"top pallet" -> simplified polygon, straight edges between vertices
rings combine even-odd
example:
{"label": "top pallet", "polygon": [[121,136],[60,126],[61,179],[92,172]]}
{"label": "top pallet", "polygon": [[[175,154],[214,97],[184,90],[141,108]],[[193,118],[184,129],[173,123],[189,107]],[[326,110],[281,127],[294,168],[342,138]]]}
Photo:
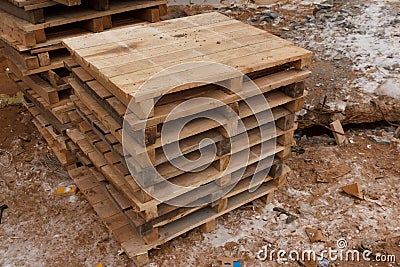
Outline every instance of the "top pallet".
{"label": "top pallet", "polygon": [[[164,94],[156,86],[161,83],[166,87],[165,80],[155,84],[153,89],[137,94],[139,88],[152,76],[169,67],[191,62],[204,62],[196,66],[177,68],[167,75],[173,80],[185,79],[192,74],[195,79],[203,78],[213,82],[228,81],[235,77],[230,77],[208,62],[216,62],[233,68],[244,74],[254,74],[262,71],[277,72],[273,68],[286,67],[300,69],[308,66],[312,53],[289,42],[266,32],[218,13],[214,12],[205,14],[145,25],[134,26],[93,35],[94,34],[64,40],[64,44],[70,51],[73,58],[104,86],[108,89],[123,103],[127,106],[132,98],[137,102],[149,101]],[[175,92],[197,87],[199,83],[191,83],[174,89]]]}

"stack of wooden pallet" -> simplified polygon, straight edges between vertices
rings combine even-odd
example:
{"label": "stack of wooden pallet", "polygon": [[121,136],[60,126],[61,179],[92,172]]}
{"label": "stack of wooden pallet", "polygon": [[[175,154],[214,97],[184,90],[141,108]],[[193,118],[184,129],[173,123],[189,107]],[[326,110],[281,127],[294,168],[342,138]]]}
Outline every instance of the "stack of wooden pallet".
{"label": "stack of wooden pallet", "polygon": [[[216,218],[260,197],[269,202],[276,189],[284,183],[289,168],[283,162],[290,154],[295,127],[294,114],[302,108],[305,94],[304,81],[310,74],[306,69],[310,61],[311,53],[273,35],[217,13],[209,13],[201,15],[145,25],[139,25],[98,34],[64,40],[64,44],[71,53],[73,61],[66,61],[66,67],[73,73],[69,82],[74,91],[71,99],[75,108],[68,113],[72,126],[65,132],[72,142],[79,163],[69,167],[69,173],[88,200],[126,252],[139,266],[147,262],[149,250],[199,226],[208,231],[214,230]],[[187,118],[191,121],[184,126],[177,139],[163,138],[163,127]],[[209,138],[215,142],[216,155],[201,162],[195,161],[201,156],[202,140]],[[202,102],[179,109],[172,119],[167,117],[183,102],[201,98],[213,99],[217,102]],[[148,79],[162,70],[183,63],[193,64],[171,69],[151,82],[152,86],[143,88]],[[248,157],[228,170],[229,161],[248,148]],[[197,162],[182,169],[171,162],[171,158],[184,158]],[[210,61],[235,68],[242,73],[233,75],[216,67]],[[175,86],[168,92],[163,92],[169,81],[182,81],[191,76],[193,81]],[[227,109],[231,115],[223,117],[220,122],[204,118],[206,114],[224,114]],[[181,154],[167,155],[166,147],[178,143]],[[164,192],[169,182],[181,186],[182,190]],[[156,179],[149,168],[153,168],[162,176],[163,180]],[[248,88],[251,83],[259,88],[258,94]],[[251,78],[254,83],[242,79],[244,74]],[[144,161],[142,156],[148,156],[151,167]],[[163,198],[153,197],[161,190]],[[244,134],[246,142],[242,143],[241,138]],[[231,190],[221,194],[226,187]],[[257,182],[252,183],[254,177],[258,177]]]}
{"label": "stack of wooden pallet", "polygon": [[75,155],[68,150],[72,144],[62,132],[71,126],[68,112],[74,111],[74,106],[68,98],[72,91],[67,81],[70,73],[64,66],[64,61],[70,56],[68,51],[61,42],[63,38],[81,35],[85,33],[102,31],[113,28],[118,28],[147,21],[154,22],[159,21],[159,17],[166,13],[166,0],[151,1],[105,0],[99,1],[81,0],[0,0],[0,45],[3,49],[3,54],[7,58],[10,78],[16,82],[25,95],[26,104],[35,117],[34,122],[49,141],[56,139],[61,141],[57,143],[57,154],[61,157],[64,164],[72,164],[76,161]]}

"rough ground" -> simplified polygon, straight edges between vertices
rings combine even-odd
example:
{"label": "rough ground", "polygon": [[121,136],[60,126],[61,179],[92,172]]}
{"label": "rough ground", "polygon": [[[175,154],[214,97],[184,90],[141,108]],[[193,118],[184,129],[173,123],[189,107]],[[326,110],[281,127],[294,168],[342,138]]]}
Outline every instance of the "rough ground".
{"label": "rough ground", "polygon": [[[398,205],[400,198],[400,140],[393,137],[394,128],[386,124],[377,124],[362,128],[347,129],[346,133],[351,141],[348,145],[339,147],[334,144],[334,139],[321,128],[297,133],[297,146],[288,164],[292,169],[286,185],[278,191],[272,204],[265,206],[258,202],[219,218],[217,231],[205,235],[195,230],[164,245],[150,253],[151,266],[217,266],[217,258],[224,256],[239,258],[245,266],[279,266],[276,261],[259,262],[254,255],[265,245],[271,245],[270,249],[301,250],[312,248],[318,251],[329,248],[336,249],[336,240],[346,238],[349,248],[369,247],[375,253],[393,254],[397,256],[397,263],[355,263],[335,262],[335,266],[400,266],[400,210]],[[4,203],[9,206],[0,225],[0,266],[95,266],[101,262],[107,266],[134,266],[125,255],[118,256],[119,246],[81,195],[66,197],[53,194],[57,187],[71,183],[30,121],[30,117],[24,109],[19,107],[8,107],[0,110],[0,205]],[[258,7],[251,3],[239,3],[230,8],[218,6],[220,11],[289,39],[315,52],[315,56],[311,69],[315,75],[307,82],[310,92],[307,102],[309,106],[316,106],[327,95],[330,107],[340,109],[352,102],[362,102],[383,93],[398,98],[399,60],[399,1],[334,1],[334,7],[319,11],[313,16],[314,6],[311,2],[292,0],[269,6]],[[356,182],[364,189],[365,200],[358,200],[343,193],[341,187]],[[208,11],[212,7],[173,7],[170,17]],[[3,73],[5,66],[2,60],[0,78],[0,93],[14,95],[16,90]],[[311,244],[305,232],[306,227],[320,229],[328,241]],[[338,166],[340,170],[348,166],[352,171],[342,176],[331,179],[330,183],[317,183],[317,179],[329,178],[333,175],[327,170]],[[283,208],[298,216],[298,220],[286,225],[283,216],[271,209],[276,206]],[[278,17],[271,19],[271,12],[259,13],[266,10],[278,11]],[[285,266],[301,266],[295,262],[288,262]]]}

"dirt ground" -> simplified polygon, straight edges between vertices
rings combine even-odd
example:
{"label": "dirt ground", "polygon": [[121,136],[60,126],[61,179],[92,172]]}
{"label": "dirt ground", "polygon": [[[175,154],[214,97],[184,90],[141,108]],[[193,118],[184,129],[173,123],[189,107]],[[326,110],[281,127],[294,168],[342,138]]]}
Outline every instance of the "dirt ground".
{"label": "dirt ground", "polygon": [[[230,213],[219,219],[216,231],[206,234],[194,230],[150,252],[150,266],[218,266],[218,257],[235,257],[245,266],[302,266],[300,262],[271,260],[261,261],[255,256],[265,245],[270,250],[303,251],[311,248],[318,253],[327,248],[337,249],[337,241],[342,239],[347,241],[347,249],[369,249],[375,254],[396,255],[396,262],[352,262],[340,261],[330,262],[328,266],[400,266],[400,167],[400,139],[394,137],[395,127],[382,123],[345,129],[350,144],[337,147],[330,132],[321,127],[296,132],[297,145],[287,163],[292,169],[285,186],[276,193],[274,201],[267,206],[257,202]],[[66,196],[54,195],[58,187],[72,183],[35,128],[27,111],[21,107],[7,107],[0,110],[0,205],[7,204],[0,227],[0,266],[95,266],[101,262],[106,266],[135,266],[126,256],[119,253],[119,246],[82,195]],[[344,12],[327,13],[324,9],[313,16],[316,5],[309,2],[293,7],[299,1],[280,1],[279,5],[259,6],[250,3],[213,7],[172,7],[169,17],[195,14],[215,8],[224,13],[288,39],[313,51],[315,55],[311,68],[314,76],[306,82],[310,93],[306,104],[311,107],[321,102],[326,95],[333,110],[351,102],[364,101],[383,91],[382,86],[389,80],[394,83],[391,89],[397,90],[398,69],[391,67],[397,63],[389,57],[389,62],[380,60],[381,55],[352,54],[353,47],[349,46],[348,52],[331,56],[336,51],[341,51],[342,47],[334,44],[330,36],[340,39],[344,33],[331,21],[342,22],[336,17],[342,13],[348,23],[357,16],[367,14],[373,17],[379,11],[383,12],[388,28],[392,19],[400,14],[398,1],[372,1],[368,3],[353,1],[333,8],[352,12],[351,16]],[[18,91],[4,74],[5,64],[1,59],[0,68],[0,93],[13,95]],[[343,193],[340,187],[357,182],[363,190],[364,201]],[[306,227],[321,230],[326,242],[310,243],[305,231]],[[271,209],[281,207],[300,218],[287,225],[285,216]],[[391,53],[394,60],[398,60],[400,51],[392,50],[390,45],[380,54]],[[376,33],[384,26],[377,24],[375,29],[365,29],[365,36],[370,30],[384,39],[387,33]],[[281,15],[271,20],[265,10],[277,11]],[[392,30],[391,40],[398,43],[397,30]],[[366,10],[377,4],[380,9]],[[371,61],[370,68],[365,65],[365,60]],[[305,266],[318,266],[307,262]],[[268,16],[260,21],[261,14]]]}

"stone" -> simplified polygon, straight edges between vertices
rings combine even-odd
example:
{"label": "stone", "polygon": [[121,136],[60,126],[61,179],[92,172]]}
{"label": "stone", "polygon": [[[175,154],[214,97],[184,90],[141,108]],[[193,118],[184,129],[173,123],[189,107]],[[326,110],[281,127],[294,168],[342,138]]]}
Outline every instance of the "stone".
{"label": "stone", "polygon": [[272,21],[276,19],[280,16],[280,13],[275,11],[267,10],[265,10],[261,12],[261,16],[260,19],[263,20],[272,20]]}
{"label": "stone", "polygon": [[279,220],[283,221],[287,220],[288,216],[285,214],[280,214],[279,219]]}
{"label": "stone", "polygon": [[388,145],[391,144],[390,140],[386,137],[370,136],[368,137],[377,144],[384,144]]}
{"label": "stone", "polygon": [[31,141],[31,139],[28,134],[24,133],[23,133],[18,136],[22,141],[29,142]]}
{"label": "stone", "polygon": [[261,16],[260,17],[260,21],[267,22],[272,22],[274,19],[268,16],[263,16],[265,15]]}
{"label": "stone", "polygon": [[109,233],[103,233],[101,237],[101,241],[104,242],[106,242],[110,240],[110,238]]}
{"label": "stone", "polygon": [[315,19],[315,17],[311,15],[306,15],[306,19],[311,22],[312,21],[316,20]]}
{"label": "stone", "polygon": [[269,16],[275,19],[279,17],[280,15],[280,13],[278,12],[273,12],[275,11],[271,12],[270,11]]}

